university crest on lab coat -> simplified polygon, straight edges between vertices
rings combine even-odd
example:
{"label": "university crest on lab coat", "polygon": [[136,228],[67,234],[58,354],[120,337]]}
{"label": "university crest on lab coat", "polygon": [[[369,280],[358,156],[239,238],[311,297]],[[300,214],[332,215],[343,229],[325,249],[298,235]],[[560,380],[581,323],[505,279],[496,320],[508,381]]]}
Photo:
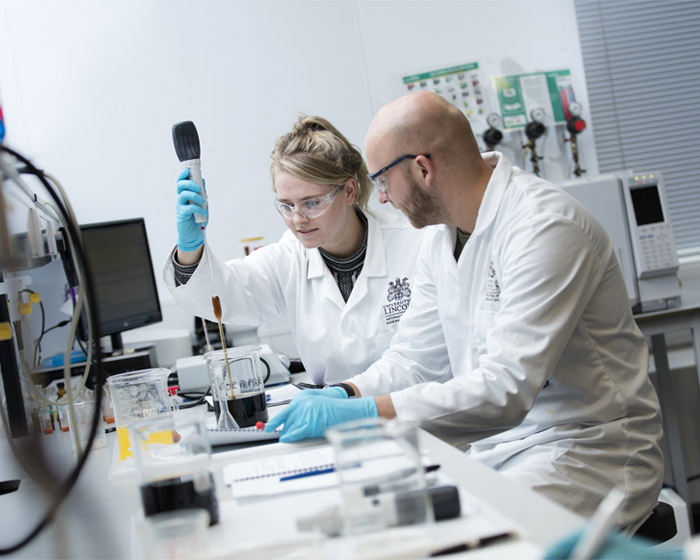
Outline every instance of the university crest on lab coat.
{"label": "university crest on lab coat", "polygon": [[410,304],[411,291],[410,284],[407,277],[401,279],[397,277],[394,281],[388,281],[387,300],[389,304],[383,306],[384,310],[386,325],[397,323]]}
{"label": "university crest on lab coat", "polygon": [[408,282],[408,278],[404,277],[401,281],[397,276],[395,282],[389,281],[387,301],[391,302],[392,301],[399,300],[403,298],[410,298],[411,294],[410,283]]}
{"label": "university crest on lab coat", "polygon": [[488,277],[484,292],[485,301],[490,302],[500,302],[500,295],[501,291],[499,283],[497,279],[495,270],[493,266],[493,261],[489,265],[488,273]]}

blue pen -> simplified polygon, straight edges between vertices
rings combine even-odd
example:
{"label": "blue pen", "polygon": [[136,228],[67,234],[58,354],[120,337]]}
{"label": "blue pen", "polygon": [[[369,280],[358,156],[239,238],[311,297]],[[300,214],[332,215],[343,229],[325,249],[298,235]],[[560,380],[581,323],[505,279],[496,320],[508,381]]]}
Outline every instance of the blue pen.
{"label": "blue pen", "polygon": [[286,476],[279,478],[280,482],[285,481],[292,480],[300,478],[312,476],[334,472],[336,468],[332,467],[327,468],[309,471],[304,472]]}

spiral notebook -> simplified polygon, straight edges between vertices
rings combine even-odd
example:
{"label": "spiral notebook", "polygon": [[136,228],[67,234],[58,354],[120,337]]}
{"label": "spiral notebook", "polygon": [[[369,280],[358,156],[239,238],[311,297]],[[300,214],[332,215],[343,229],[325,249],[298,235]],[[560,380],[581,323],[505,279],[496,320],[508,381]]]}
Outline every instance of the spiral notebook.
{"label": "spiral notebook", "polygon": [[[223,468],[224,483],[231,486],[234,497],[243,498],[258,496],[268,496],[291,492],[329,487],[338,484],[337,474],[333,470],[335,463],[334,452],[331,446],[322,446],[303,451],[230,464]],[[317,472],[324,471],[313,476],[294,478],[290,480],[281,480],[294,475]]]}
{"label": "spiral notebook", "polygon": [[[235,498],[244,498],[258,496],[266,496],[331,487],[337,485],[339,480],[335,468],[335,454],[331,444],[307,449],[303,451],[251,460],[238,462],[225,466],[223,470],[224,482],[231,487]],[[365,469],[365,476],[369,477],[373,470],[379,469],[377,474],[385,473],[388,464],[404,465],[406,460],[400,447],[395,441],[385,441],[378,445],[374,445],[355,450],[355,457],[359,462],[356,466]],[[430,464],[428,457],[422,454],[421,460],[425,467]]]}

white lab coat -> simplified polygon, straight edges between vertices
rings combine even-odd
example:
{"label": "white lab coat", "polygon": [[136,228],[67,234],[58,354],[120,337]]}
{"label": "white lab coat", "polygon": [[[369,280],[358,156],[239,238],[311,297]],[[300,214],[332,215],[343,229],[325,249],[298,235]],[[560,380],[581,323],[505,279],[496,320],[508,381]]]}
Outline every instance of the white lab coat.
{"label": "white lab coat", "polygon": [[[629,500],[619,522],[623,526],[637,526],[655,504],[662,483],[663,461],[659,446],[662,431],[657,396],[647,376],[648,354],[646,342],[633,319],[624,282],[610,238],[589,212],[559,188],[517,168],[498,152],[483,155],[495,168],[481,205],[474,231],[456,264],[454,257],[455,229],[444,226],[429,229],[422,247],[412,303],[389,350],[367,372],[350,379],[364,395],[390,394],[399,418],[418,417],[429,430],[459,446],[471,443],[469,454],[505,474],[518,479],[583,515],[590,515],[607,491],[616,483],[627,489]],[[444,383],[417,383],[452,365],[454,378]]]}
{"label": "white lab coat", "polygon": [[279,242],[258,249],[245,258],[232,260],[224,264],[207,250],[195,272],[186,285],[175,287],[173,265],[169,256],[163,270],[163,278],[177,302],[194,315],[214,320],[211,301],[212,287],[207,259],[211,256],[215,279],[214,288],[221,301],[223,322],[241,326],[257,326],[267,319],[280,315],[285,317],[290,328],[301,360],[312,380],[318,384],[339,382],[366,369],[381,356],[398,328],[398,322],[410,303],[417,258],[424,231],[413,228],[403,216],[381,212],[364,211],[368,221],[368,245],[362,270],[346,304],[336,282],[317,249],[305,249],[290,231],[285,232]]}

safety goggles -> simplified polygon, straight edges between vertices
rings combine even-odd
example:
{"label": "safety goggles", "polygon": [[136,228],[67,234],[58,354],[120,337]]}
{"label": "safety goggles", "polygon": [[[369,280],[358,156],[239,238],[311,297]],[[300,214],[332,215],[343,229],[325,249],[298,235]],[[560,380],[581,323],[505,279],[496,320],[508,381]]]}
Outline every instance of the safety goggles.
{"label": "safety goggles", "polygon": [[[386,171],[406,159],[414,159],[418,157],[418,155],[407,154],[402,156],[401,156],[375,173],[366,175],[369,179],[379,191],[385,193],[388,187],[388,183],[386,177],[382,176]],[[430,159],[430,154],[423,154],[426,158]]]}
{"label": "safety goggles", "polygon": [[275,207],[283,218],[287,220],[292,220],[295,212],[305,218],[312,219],[320,216],[329,208],[338,192],[345,186],[343,185],[336,185],[333,191],[326,195],[319,197],[305,200],[300,203],[297,208],[293,205],[283,203],[278,200],[274,201]]}

